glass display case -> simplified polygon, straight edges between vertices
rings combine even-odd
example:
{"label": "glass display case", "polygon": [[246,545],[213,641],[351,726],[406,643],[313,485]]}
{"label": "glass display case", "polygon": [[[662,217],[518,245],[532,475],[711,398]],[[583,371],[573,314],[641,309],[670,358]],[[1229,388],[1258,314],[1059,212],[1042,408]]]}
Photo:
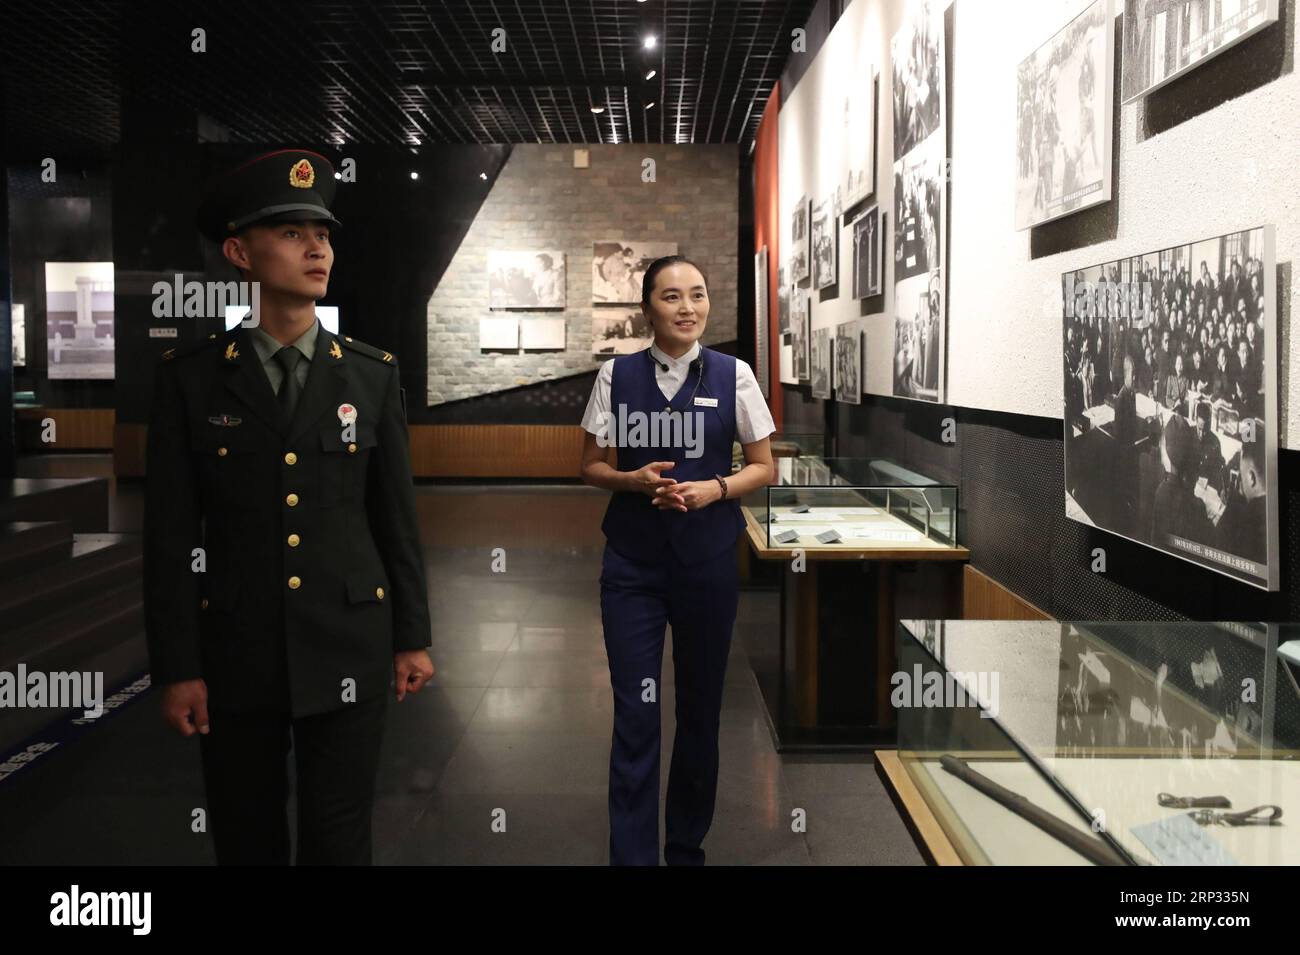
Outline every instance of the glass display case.
{"label": "glass display case", "polygon": [[1103,622],[904,620],[898,626],[892,701],[897,713],[899,766],[942,832],[942,839],[966,864],[1298,864],[1300,858],[1300,665],[1296,663],[1300,625],[1180,622]]}
{"label": "glass display case", "polygon": [[768,709],[775,743],[780,752],[829,750],[856,751],[894,744],[894,714],[889,704],[889,675],[894,672],[894,628],[900,616],[959,613],[963,563],[970,555],[957,541],[957,487],[933,481],[884,459],[824,458],[803,454],[791,460],[796,470],[742,500],[748,548],[757,563],[780,580],[775,632],[752,630],[747,652]]}
{"label": "glass display case", "polygon": [[[769,436],[769,445],[779,477],[784,474],[787,478],[800,473],[806,473],[808,464],[814,459],[820,460],[825,457],[826,442],[823,433],[775,432]],[[733,472],[744,466],[743,448],[738,441],[733,445]]]}
{"label": "glass display case", "polygon": [[823,548],[853,551],[888,550],[944,551],[957,547],[958,498],[956,485],[935,482],[885,459],[799,457],[782,459],[774,483],[753,493],[744,500],[747,521],[758,530],[761,542],[767,549]]}

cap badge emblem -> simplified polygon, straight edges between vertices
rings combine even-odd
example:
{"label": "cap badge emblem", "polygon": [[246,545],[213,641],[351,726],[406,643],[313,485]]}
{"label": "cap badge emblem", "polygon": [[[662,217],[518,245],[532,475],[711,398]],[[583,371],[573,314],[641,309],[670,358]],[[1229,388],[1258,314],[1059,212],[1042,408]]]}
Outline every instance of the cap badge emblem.
{"label": "cap badge emblem", "polygon": [[311,188],[314,184],[315,176],[314,169],[306,158],[300,160],[291,167],[289,178],[290,185],[297,188]]}

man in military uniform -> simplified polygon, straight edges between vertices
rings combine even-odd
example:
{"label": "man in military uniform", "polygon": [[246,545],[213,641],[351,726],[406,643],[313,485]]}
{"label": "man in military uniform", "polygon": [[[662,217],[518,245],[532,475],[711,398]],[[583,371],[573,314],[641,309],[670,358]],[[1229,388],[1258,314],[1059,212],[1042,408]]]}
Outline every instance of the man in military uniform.
{"label": "man in military uniform", "polygon": [[258,327],[239,326],[185,351],[168,353],[158,366],[148,434],[145,534],[145,606],[151,669],[167,721],[185,736],[199,734],[211,832],[219,864],[287,864],[289,857],[287,755],[292,744],[297,774],[298,864],[368,864],[371,860],[370,816],[389,687],[394,679],[398,701],[431,679],[429,615],[397,362],[390,353],[326,331],[315,317],[315,302],[325,294],[334,256],[328,232],[339,224],[329,209],[336,183],[330,161],[311,151],[285,150],[254,158],[216,181],[200,207],[199,229],[220,243],[224,256],[261,290]]}

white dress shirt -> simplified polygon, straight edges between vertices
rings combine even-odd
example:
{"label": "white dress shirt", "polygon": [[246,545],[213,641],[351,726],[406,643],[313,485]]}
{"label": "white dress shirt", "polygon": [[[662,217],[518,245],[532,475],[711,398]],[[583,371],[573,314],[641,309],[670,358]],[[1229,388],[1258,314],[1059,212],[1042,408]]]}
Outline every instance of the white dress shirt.
{"label": "white dress shirt", "polygon": [[[736,383],[735,396],[736,438],[742,444],[748,444],[768,436],[776,430],[772,417],[750,366],[742,360],[736,359]],[[673,358],[665,354],[653,343],[649,350],[656,361],[655,368],[656,383],[667,398],[673,399],[686,381],[691,363],[699,356],[700,346],[698,340],[680,358]],[[613,358],[601,365],[582,420],[583,429],[593,434],[601,434],[601,425],[609,417],[613,362]]]}

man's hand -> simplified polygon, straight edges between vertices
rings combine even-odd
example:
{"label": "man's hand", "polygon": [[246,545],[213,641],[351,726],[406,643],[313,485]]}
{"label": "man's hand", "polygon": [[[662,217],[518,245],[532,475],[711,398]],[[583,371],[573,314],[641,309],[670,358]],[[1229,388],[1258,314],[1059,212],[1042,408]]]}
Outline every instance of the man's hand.
{"label": "man's hand", "polygon": [[426,649],[397,652],[394,656],[394,668],[397,700],[402,702],[407,692],[415,693],[431,679],[436,671]]}
{"label": "man's hand", "polygon": [[182,735],[188,737],[197,733],[205,734],[209,733],[209,720],[207,708],[207,692],[205,680],[199,679],[175,682],[165,686],[161,702],[164,718],[169,725]]}
{"label": "man's hand", "polygon": [[716,480],[681,482],[669,487],[664,487],[657,490],[655,499],[651,502],[655,507],[683,511],[700,509],[720,499],[722,495],[721,487]]}

